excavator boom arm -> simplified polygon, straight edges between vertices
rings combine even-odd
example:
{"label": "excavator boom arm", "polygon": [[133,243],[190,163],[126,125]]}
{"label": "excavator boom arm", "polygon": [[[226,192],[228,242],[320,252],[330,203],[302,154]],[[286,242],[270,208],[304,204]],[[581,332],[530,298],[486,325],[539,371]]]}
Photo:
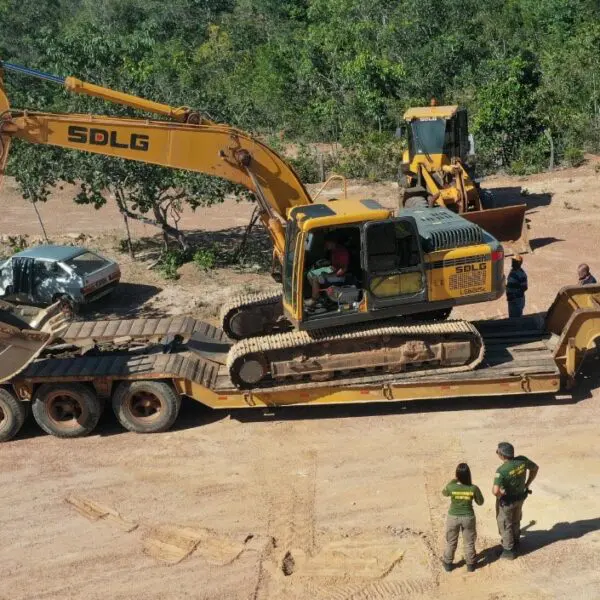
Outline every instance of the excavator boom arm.
{"label": "excavator boom arm", "polygon": [[91,115],[12,111],[0,84],[0,167],[3,167],[11,138],[19,138],[32,143],[57,146],[218,176],[244,186],[254,193],[261,208],[261,218],[272,238],[277,256],[281,258],[284,246],[284,232],[281,221],[285,221],[289,209],[295,206],[310,204],[312,200],[293,169],[283,158],[263,143],[244,132],[225,125],[210,124],[202,125]]}
{"label": "excavator boom arm", "polygon": [[62,77],[46,73],[11,63],[0,61],[0,69],[13,72],[47,81],[61,85],[67,90],[73,93],[94,97],[117,104],[167,117],[173,120],[181,122],[189,122],[195,124],[212,124],[213,122],[187,107],[174,107],[101,86],[87,82],[71,76]]}

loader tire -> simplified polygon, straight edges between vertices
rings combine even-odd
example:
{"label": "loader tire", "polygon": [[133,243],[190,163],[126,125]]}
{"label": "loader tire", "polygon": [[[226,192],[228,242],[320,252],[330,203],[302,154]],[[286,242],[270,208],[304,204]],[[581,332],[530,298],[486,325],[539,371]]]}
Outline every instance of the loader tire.
{"label": "loader tire", "polygon": [[180,397],[171,385],[160,381],[147,381],[122,382],[117,388],[113,396],[112,402],[114,413],[123,427],[130,431],[138,433],[154,433],[166,431],[173,425],[179,413],[181,401]]}
{"label": "loader tire", "polygon": [[8,441],[15,437],[21,428],[26,418],[28,411],[28,403],[20,401],[11,393],[4,388],[0,388],[0,442]]}
{"label": "loader tire", "polygon": [[426,198],[422,196],[413,196],[405,199],[404,207],[408,209],[421,209],[428,208],[428,203]]}
{"label": "loader tire", "polygon": [[73,438],[85,436],[94,430],[102,414],[103,404],[91,387],[78,383],[50,383],[41,385],[35,393],[33,398],[32,411],[35,419],[39,426],[47,433],[62,438]]}

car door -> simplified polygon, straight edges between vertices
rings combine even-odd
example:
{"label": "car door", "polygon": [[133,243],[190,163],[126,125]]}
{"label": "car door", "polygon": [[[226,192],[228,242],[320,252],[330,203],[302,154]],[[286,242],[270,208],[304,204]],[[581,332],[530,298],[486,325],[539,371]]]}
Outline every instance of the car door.
{"label": "car door", "polygon": [[402,217],[384,221],[366,223],[363,230],[363,268],[366,275],[366,289],[370,309],[379,309],[397,305],[422,303],[427,301],[426,275],[422,249],[416,223],[412,217]]}
{"label": "car door", "polygon": [[32,301],[41,304],[50,304],[54,296],[56,289],[55,281],[56,267],[56,262],[41,259],[37,259],[34,263],[32,297]]}
{"label": "car door", "polygon": [[34,285],[35,259],[28,257],[24,257],[16,256],[12,258],[12,299],[18,302],[30,303],[34,301],[33,294]]}

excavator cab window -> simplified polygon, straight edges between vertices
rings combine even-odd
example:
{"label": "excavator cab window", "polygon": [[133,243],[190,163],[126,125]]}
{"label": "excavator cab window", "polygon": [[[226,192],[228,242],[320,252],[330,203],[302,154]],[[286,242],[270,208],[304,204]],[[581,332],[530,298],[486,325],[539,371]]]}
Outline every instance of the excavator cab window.
{"label": "excavator cab window", "polygon": [[366,223],[364,237],[365,242],[364,267],[367,278],[366,286],[369,296],[369,305],[375,309],[403,303],[414,303],[426,300],[426,283],[423,258],[418,231],[414,219],[407,217],[380,222]]}
{"label": "excavator cab window", "polygon": [[311,311],[314,318],[325,313],[338,310],[342,307],[350,311],[352,305],[362,299],[361,233],[359,225],[333,228],[321,228],[315,229],[308,234],[306,238],[304,263],[305,269],[303,287],[303,295],[305,300],[311,297],[312,287],[308,274],[315,269],[324,268],[330,268],[330,254],[326,248],[325,240],[334,240],[336,244],[346,249],[349,259],[348,268],[343,278],[339,281],[329,283],[327,275],[324,271],[318,310]]}

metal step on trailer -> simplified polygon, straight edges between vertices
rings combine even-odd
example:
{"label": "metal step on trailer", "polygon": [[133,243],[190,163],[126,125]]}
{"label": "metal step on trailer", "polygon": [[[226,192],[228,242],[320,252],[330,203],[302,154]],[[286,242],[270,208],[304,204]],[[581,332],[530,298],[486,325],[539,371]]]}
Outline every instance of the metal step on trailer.
{"label": "metal step on trailer", "polygon": [[202,329],[211,326],[186,316],[176,316],[178,317],[126,319],[91,321],[73,321],[65,332],[61,335],[61,339],[64,343],[84,346],[92,344],[113,343],[117,340],[127,340],[159,343],[166,337],[180,336],[184,340],[189,339],[197,329]]}

